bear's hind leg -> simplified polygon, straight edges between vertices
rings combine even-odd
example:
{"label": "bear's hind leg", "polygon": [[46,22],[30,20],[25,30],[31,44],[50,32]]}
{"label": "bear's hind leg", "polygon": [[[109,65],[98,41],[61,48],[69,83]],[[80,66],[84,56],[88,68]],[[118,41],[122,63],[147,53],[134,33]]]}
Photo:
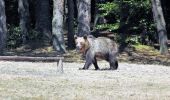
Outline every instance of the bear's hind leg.
{"label": "bear's hind leg", "polygon": [[118,67],[118,63],[117,59],[113,56],[111,56],[110,58],[109,56],[110,69],[111,70],[116,70]]}
{"label": "bear's hind leg", "polygon": [[110,70],[116,70],[118,67],[118,62],[116,61],[112,62],[110,62]]}
{"label": "bear's hind leg", "polygon": [[96,58],[94,58],[93,64],[95,68],[95,70],[99,70],[99,69]]}

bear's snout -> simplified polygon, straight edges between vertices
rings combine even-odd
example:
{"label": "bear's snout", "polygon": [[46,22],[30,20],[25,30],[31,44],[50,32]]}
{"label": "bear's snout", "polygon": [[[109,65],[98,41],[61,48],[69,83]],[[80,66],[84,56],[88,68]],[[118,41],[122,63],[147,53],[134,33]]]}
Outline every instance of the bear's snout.
{"label": "bear's snout", "polygon": [[83,53],[84,51],[83,47],[81,46],[76,46],[76,52]]}
{"label": "bear's snout", "polygon": [[78,46],[76,46],[76,51],[80,51],[80,47]]}

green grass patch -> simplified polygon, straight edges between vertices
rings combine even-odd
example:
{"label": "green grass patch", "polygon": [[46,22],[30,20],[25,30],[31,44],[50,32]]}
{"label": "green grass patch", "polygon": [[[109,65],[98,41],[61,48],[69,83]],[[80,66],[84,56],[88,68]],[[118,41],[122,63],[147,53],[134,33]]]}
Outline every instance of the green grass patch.
{"label": "green grass patch", "polygon": [[153,47],[145,45],[138,44],[136,45],[131,45],[134,47],[135,51],[145,53],[149,55],[156,55],[154,56],[159,55],[160,55],[159,51]]}

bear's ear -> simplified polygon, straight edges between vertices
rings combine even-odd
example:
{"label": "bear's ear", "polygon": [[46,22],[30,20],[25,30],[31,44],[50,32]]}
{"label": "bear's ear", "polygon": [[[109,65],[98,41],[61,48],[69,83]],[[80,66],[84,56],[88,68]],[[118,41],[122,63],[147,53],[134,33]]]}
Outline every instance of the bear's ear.
{"label": "bear's ear", "polygon": [[86,41],[87,39],[87,35],[84,35],[83,37]]}
{"label": "bear's ear", "polygon": [[74,39],[77,39],[77,35],[74,35]]}

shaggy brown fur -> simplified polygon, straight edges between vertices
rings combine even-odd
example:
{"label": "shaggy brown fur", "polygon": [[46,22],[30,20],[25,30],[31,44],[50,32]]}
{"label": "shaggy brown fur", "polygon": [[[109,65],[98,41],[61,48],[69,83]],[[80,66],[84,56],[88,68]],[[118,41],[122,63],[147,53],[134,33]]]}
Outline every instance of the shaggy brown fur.
{"label": "shaggy brown fur", "polygon": [[108,38],[104,37],[102,37],[96,38],[90,35],[89,36],[81,37],[76,37],[75,39],[76,43],[76,47],[79,52],[84,54],[85,56],[86,62],[83,68],[81,69],[88,69],[92,63],[93,64],[94,64],[96,70],[100,68],[98,67],[97,63],[97,59],[95,58],[100,58],[105,60],[109,62],[110,64],[110,69],[112,69],[113,70],[118,68],[118,64],[117,57],[118,51],[117,44],[115,42]]}

